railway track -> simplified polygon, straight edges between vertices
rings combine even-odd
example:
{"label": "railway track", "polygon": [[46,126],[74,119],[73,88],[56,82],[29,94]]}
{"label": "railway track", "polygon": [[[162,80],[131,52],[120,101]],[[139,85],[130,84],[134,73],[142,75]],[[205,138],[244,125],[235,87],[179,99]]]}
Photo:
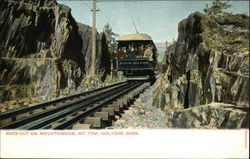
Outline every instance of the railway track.
{"label": "railway track", "polygon": [[128,81],[114,84],[104,87],[78,94],[62,98],[52,101],[36,105],[31,107],[25,108],[20,109],[0,114],[0,129],[19,129],[23,130],[46,129],[79,129],[102,128],[110,125],[115,118],[115,115],[119,115],[124,109],[127,109],[128,105],[133,101],[135,97],[139,95],[145,88],[149,86],[149,83],[141,81]]}

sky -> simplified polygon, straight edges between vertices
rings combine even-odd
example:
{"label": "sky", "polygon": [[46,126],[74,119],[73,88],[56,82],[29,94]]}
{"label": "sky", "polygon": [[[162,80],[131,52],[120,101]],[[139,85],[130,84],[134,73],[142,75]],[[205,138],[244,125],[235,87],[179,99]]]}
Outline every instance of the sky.
{"label": "sky", "polygon": [[[114,32],[121,36],[127,34],[132,34],[136,33],[135,25],[139,33],[149,34],[152,38],[154,42],[163,42],[167,41],[171,42],[173,39],[177,39],[178,35],[177,27],[179,22],[184,19],[188,17],[188,15],[196,11],[202,12],[206,5],[207,4],[211,4],[212,1],[199,0],[187,1],[173,1],[169,0],[141,1],[121,0],[115,1],[107,0],[109,1],[101,0],[103,1],[97,0],[97,7],[100,11],[97,12],[97,17],[96,24],[98,32],[102,32],[105,25],[108,23],[110,24]],[[92,26],[92,14],[91,10],[92,6],[92,1],[86,0],[70,1],[72,0],[58,0],[58,3],[64,4],[68,6],[72,9],[72,15],[77,20],[75,21]],[[235,1],[237,0],[228,2],[233,6],[227,11],[235,13],[242,13],[249,14],[249,1]]]}

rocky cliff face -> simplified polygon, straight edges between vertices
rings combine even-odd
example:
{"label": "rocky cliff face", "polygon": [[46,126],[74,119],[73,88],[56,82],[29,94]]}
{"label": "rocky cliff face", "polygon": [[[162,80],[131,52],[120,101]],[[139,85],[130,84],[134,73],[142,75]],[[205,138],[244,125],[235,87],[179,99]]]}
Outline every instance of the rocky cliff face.
{"label": "rocky cliff face", "polygon": [[[158,87],[157,88],[154,95],[154,105],[167,112],[170,110],[181,110],[180,115],[182,120],[186,118],[186,123],[182,124],[182,127],[189,127],[187,124],[188,120],[193,120],[184,115],[196,109],[195,106],[204,105],[215,102],[224,103],[228,103],[236,107],[240,107],[244,109],[238,117],[242,115],[244,118],[248,118],[247,108],[249,108],[249,49],[248,45],[249,41],[249,29],[248,17],[245,15],[236,15],[226,14],[222,19],[212,19],[198,12],[193,14],[192,14],[186,19],[180,22],[178,28],[179,35],[176,43],[167,49],[163,62],[164,70],[161,77],[157,82]],[[203,109],[206,115],[210,112],[218,112],[218,109],[213,109],[213,105],[199,110],[201,114]],[[173,127],[180,127],[180,124],[173,124],[178,122],[181,118],[173,118],[172,123]],[[222,125],[217,124],[213,127],[226,127]],[[224,122],[228,122],[232,118],[228,117]],[[183,108],[190,108],[184,111]]]}
{"label": "rocky cliff face", "polygon": [[[97,39],[96,37],[97,42],[96,43],[97,47],[96,52],[97,50],[96,63],[96,73],[100,75],[103,81],[110,72],[111,67],[110,64],[110,59],[111,59],[107,44],[106,37],[104,33],[98,34],[97,32]],[[92,28],[86,25],[79,23],[78,24],[78,31],[81,36],[81,39],[83,39],[83,42],[82,53],[84,57],[85,65],[85,70],[87,73],[90,72],[91,62],[91,55],[92,47],[91,43],[92,33]]]}
{"label": "rocky cliff face", "polygon": [[[20,1],[14,0],[2,0],[0,3],[0,77],[0,100],[3,101],[16,99],[20,99],[21,103],[24,98],[29,98],[30,102],[26,105],[54,98],[76,92],[80,87],[83,79],[89,72],[89,68],[91,64],[91,28],[85,25],[77,23],[71,15],[71,10],[69,7],[59,4],[54,0],[24,0]],[[108,54],[102,50],[101,36],[98,33],[97,42],[97,50],[96,72],[101,72],[98,70],[109,70],[101,66],[102,54]],[[10,108],[5,104],[6,109]]]}
{"label": "rocky cliff face", "polygon": [[79,65],[82,64],[83,59],[83,55],[81,53],[82,44],[82,40],[78,33],[78,28],[77,24],[73,18],[70,13],[70,8],[62,5],[57,4],[56,1],[33,1],[10,1],[3,0],[0,5],[1,9],[1,19],[0,24],[1,28],[1,43],[0,47],[1,51],[1,57],[14,58],[30,58],[34,57],[41,58],[47,58],[56,57],[66,59],[71,59],[79,63]]}

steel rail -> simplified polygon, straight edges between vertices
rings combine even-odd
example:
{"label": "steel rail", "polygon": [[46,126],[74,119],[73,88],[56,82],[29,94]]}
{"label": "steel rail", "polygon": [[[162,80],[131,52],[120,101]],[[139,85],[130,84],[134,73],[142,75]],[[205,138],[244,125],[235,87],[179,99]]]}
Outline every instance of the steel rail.
{"label": "steel rail", "polygon": [[[58,115],[58,114],[53,116],[52,114],[50,117],[49,116],[45,122],[44,119],[43,119],[39,121],[34,122],[33,125],[34,126],[28,125],[28,127],[18,127],[22,129],[24,128],[27,129],[42,129],[50,126],[54,123],[62,120],[62,116],[64,118],[66,118],[70,116],[77,115],[78,112],[82,111],[86,111],[86,109],[90,109],[95,104],[103,100],[110,98],[110,96],[114,96],[120,92],[121,92],[128,89],[132,87],[134,87],[135,84],[131,84],[131,86],[126,86],[129,88],[120,88],[113,91],[115,92],[110,92],[104,96],[95,101],[91,102],[91,104],[86,104],[84,108],[84,106],[79,106],[77,109],[75,106],[75,109],[69,112],[69,110],[64,110],[66,111],[62,112]],[[47,125],[44,124],[47,123]]]}
{"label": "steel rail", "polygon": [[[108,90],[94,95],[90,97],[73,103],[67,104],[66,104],[63,106],[61,106],[52,110],[50,110],[36,114],[30,117],[17,121],[14,122],[4,126],[0,127],[2,129],[17,129],[15,128],[31,129],[38,128],[43,125],[45,124],[49,124],[46,122],[50,122],[47,120],[51,120],[51,116],[56,117],[55,114],[59,115],[61,119],[62,115],[60,115],[64,109],[69,110],[66,112],[73,111],[76,106],[76,105],[82,107],[92,103],[97,99],[102,97],[103,98],[107,97],[107,92],[111,90]],[[121,86],[122,87],[118,86],[114,87],[113,89],[118,89],[118,90],[122,89],[128,85],[132,84],[130,83],[126,83],[128,84],[123,83],[125,84]],[[38,127],[36,126],[33,128],[33,124],[29,124],[37,121],[35,120],[40,120],[38,121],[42,124]],[[112,88],[110,88],[111,89],[112,91]],[[65,115],[64,113],[63,115]],[[58,118],[59,120],[59,117]],[[31,126],[28,126],[29,125]]]}
{"label": "steel rail", "polygon": [[85,102],[86,103],[81,103],[74,105],[71,107],[67,109],[64,109],[59,112],[50,115],[40,119],[26,124],[19,127],[16,128],[18,129],[23,129],[27,130],[38,129],[50,123],[54,123],[57,120],[59,120],[64,117],[70,114],[75,113],[81,110],[81,109],[85,109],[91,105],[96,103],[100,101],[101,100],[103,100],[108,97],[121,91],[127,87],[128,87],[126,84],[125,86],[115,89],[110,90],[110,92],[106,92],[100,95],[97,95],[93,98],[95,99],[90,99]]}
{"label": "steel rail", "polygon": [[99,111],[100,109],[108,105],[109,102],[110,104],[110,102],[115,100],[121,97],[129,92],[134,89],[141,85],[143,83],[139,83],[135,85],[133,85],[130,87],[126,89],[121,92],[120,92],[109,99],[106,100],[99,104],[98,104],[95,106],[91,108],[86,110],[83,112],[78,113],[76,116],[69,120],[67,120],[64,122],[53,128],[56,129],[65,129],[69,128],[76,123],[86,117],[94,113],[95,112]]}
{"label": "steel rail", "polygon": [[61,98],[51,101],[47,102],[32,106],[33,107],[23,108],[3,113],[0,114],[0,120],[1,120],[14,117],[15,116],[22,114],[39,109],[52,105],[57,104],[57,103],[72,99],[78,97],[88,95],[91,93],[93,93],[102,90],[119,85],[123,84],[128,82],[129,81],[124,81],[126,82],[122,82],[113,84],[107,86],[92,90],[81,93],[80,93],[73,95]]}

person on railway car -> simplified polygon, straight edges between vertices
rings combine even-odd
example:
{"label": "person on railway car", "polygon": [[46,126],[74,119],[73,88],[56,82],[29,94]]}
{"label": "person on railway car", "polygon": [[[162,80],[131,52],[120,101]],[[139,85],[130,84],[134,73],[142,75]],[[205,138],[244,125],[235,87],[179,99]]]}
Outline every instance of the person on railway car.
{"label": "person on railway car", "polygon": [[122,48],[119,48],[117,53],[118,59],[120,59],[124,58],[123,55],[124,57],[123,53],[124,55]]}
{"label": "person on railway car", "polygon": [[136,46],[134,49],[135,54],[135,58],[139,58],[138,48]]}
{"label": "person on railway car", "polygon": [[153,52],[151,47],[149,46],[148,46],[144,53],[144,56],[143,57],[148,59],[149,61],[153,61]]}
{"label": "person on railway car", "polygon": [[120,59],[121,53],[121,49],[120,47],[117,51],[117,58]]}
{"label": "person on railway car", "polygon": [[145,52],[143,45],[141,45],[138,50],[138,54],[140,58],[142,58],[144,54],[144,50]]}
{"label": "person on railway car", "polygon": [[123,47],[122,50],[123,58],[126,58],[127,56],[126,47]]}
{"label": "person on railway car", "polygon": [[127,57],[130,58],[131,58],[131,52],[132,48],[131,45],[128,45],[127,51],[126,51],[127,53]]}
{"label": "person on railway car", "polygon": [[132,46],[131,49],[130,56],[131,58],[135,58],[136,56],[136,54],[134,46]]}

